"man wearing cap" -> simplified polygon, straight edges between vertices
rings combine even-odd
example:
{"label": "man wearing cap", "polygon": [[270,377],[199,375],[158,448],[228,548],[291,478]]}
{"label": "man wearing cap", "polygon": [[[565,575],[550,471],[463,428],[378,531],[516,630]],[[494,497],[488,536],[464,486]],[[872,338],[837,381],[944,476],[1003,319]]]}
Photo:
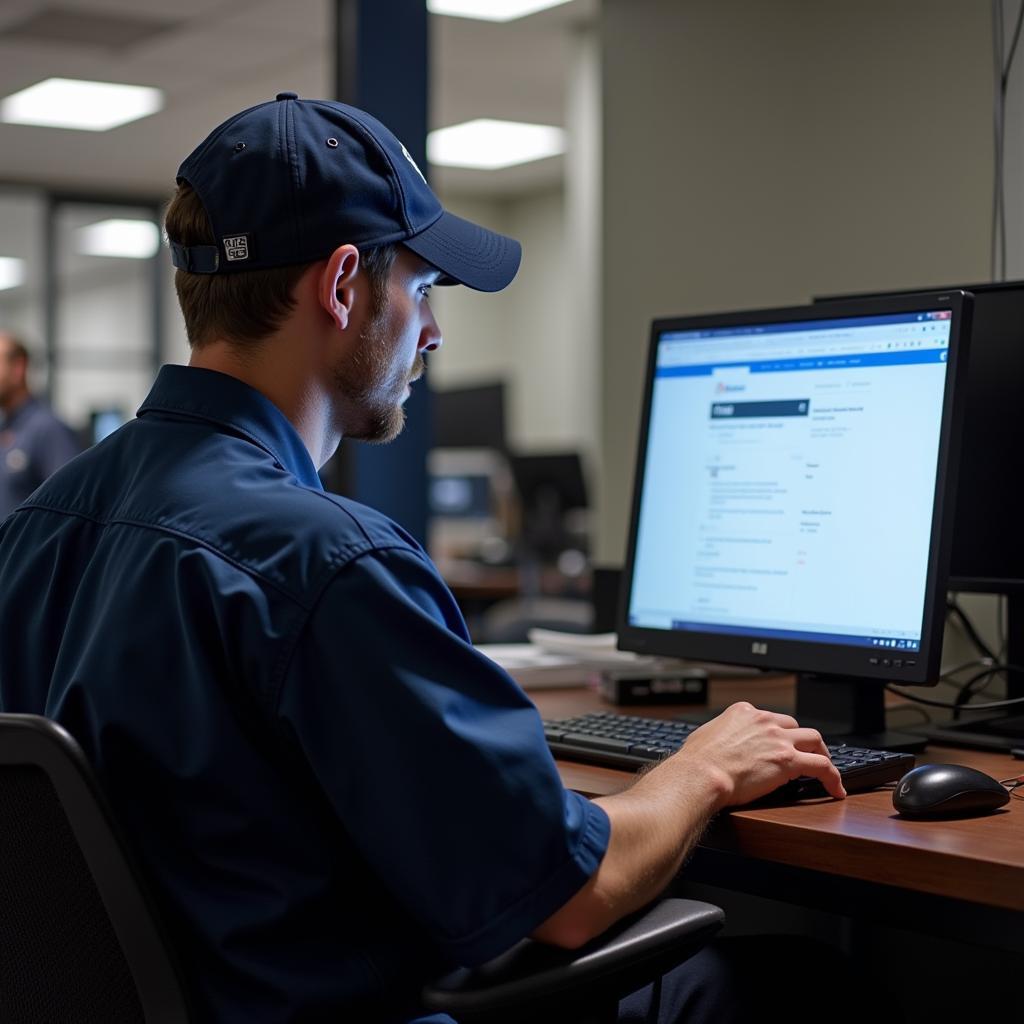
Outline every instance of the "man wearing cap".
{"label": "man wearing cap", "polygon": [[[57,475],[0,529],[0,625],[25,643],[0,647],[0,703],[5,711],[44,713],[64,724],[83,746],[154,884],[200,1021],[418,1021],[414,997],[422,983],[449,965],[482,963],[526,936],[576,946],[659,894],[715,811],[760,796],[795,775],[814,775],[839,797],[843,790],[817,735],[785,717],[737,704],[626,793],[591,802],[563,788],[536,711],[514,680],[474,650],[454,600],[420,545],[380,513],[322,490],[316,473],[344,436],[386,442],[403,427],[402,403],[442,336],[428,304],[432,285],[462,283],[488,292],[508,285],[519,267],[519,244],[445,213],[402,144],[372,116],[345,105],[282,94],[221,124],[182,164],[165,222],[192,354],[190,366],[164,366],[136,419]],[[724,969],[709,952],[678,973],[666,1013],[711,1006],[705,980]],[[642,993],[622,1010],[626,1020],[646,1010]],[[741,1011],[717,1003],[716,1021]]]}

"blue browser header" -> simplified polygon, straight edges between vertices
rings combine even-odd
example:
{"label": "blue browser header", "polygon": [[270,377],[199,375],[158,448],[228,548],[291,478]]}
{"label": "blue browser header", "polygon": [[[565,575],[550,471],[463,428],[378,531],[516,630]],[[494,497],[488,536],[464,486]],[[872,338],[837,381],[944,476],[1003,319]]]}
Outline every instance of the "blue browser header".
{"label": "blue browser header", "polygon": [[740,325],[715,328],[661,332],[660,341],[672,341],[696,339],[750,336],[857,328],[873,327],[951,319],[951,313],[947,309],[898,314],[794,321],[766,324]]}
{"label": "blue browser header", "polygon": [[710,376],[713,372],[733,368],[746,368],[752,373],[766,373],[844,369],[929,363],[945,363],[948,357],[948,348],[939,348],[813,357],[798,357],[786,359],[747,360],[733,362],[723,361],[701,364],[666,365],[657,367],[656,378],[702,376]]}

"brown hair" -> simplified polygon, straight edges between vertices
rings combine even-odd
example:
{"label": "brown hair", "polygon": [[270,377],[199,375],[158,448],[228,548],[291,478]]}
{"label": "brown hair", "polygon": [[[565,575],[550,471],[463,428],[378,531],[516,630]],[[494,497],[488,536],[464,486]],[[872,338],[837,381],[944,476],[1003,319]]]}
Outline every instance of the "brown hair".
{"label": "brown hair", "polygon": [[[240,348],[252,347],[274,331],[295,307],[294,288],[311,263],[224,274],[205,274],[176,270],[175,287],[184,318],[190,347],[199,347],[216,338],[223,338]],[[217,245],[209,218],[198,196],[189,184],[182,182],[165,211],[165,230],[169,240],[186,245]],[[371,292],[371,315],[376,316],[386,305],[386,284],[398,251],[397,244],[364,248],[360,252],[360,267],[366,272]]]}
{"label": "brown hair", "polygon": [[8,343],[6,356],[9,362],[22,361],[27,365],[30,358],[28,349],[20,337],[6,330],[0,329],[0,337],[5,338]]}

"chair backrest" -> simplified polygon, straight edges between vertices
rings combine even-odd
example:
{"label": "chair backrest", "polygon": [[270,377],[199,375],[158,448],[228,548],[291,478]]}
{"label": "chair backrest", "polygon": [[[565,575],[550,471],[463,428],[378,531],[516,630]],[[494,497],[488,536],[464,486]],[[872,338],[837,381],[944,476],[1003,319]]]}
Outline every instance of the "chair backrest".
{"label": "chair backrest", "polygon": [[0,1021],[37,1024],[65,1021],[89,1024],[187,1024],[186,1000],[155,918],[88,762],[71,736],[57,724],[39,716],[0,714]]}

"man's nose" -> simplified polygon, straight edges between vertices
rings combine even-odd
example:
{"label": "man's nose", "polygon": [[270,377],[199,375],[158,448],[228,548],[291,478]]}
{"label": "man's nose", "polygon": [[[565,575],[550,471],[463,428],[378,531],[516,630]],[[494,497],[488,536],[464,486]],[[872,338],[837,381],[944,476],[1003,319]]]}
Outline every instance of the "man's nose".
{"label": "man's nose", "polygon": [[441,331],[431,311],[426,322],[425,322],[419,339],[418,350],[423,351],[430,352],[440,348],[443,343],[443,339]]}

